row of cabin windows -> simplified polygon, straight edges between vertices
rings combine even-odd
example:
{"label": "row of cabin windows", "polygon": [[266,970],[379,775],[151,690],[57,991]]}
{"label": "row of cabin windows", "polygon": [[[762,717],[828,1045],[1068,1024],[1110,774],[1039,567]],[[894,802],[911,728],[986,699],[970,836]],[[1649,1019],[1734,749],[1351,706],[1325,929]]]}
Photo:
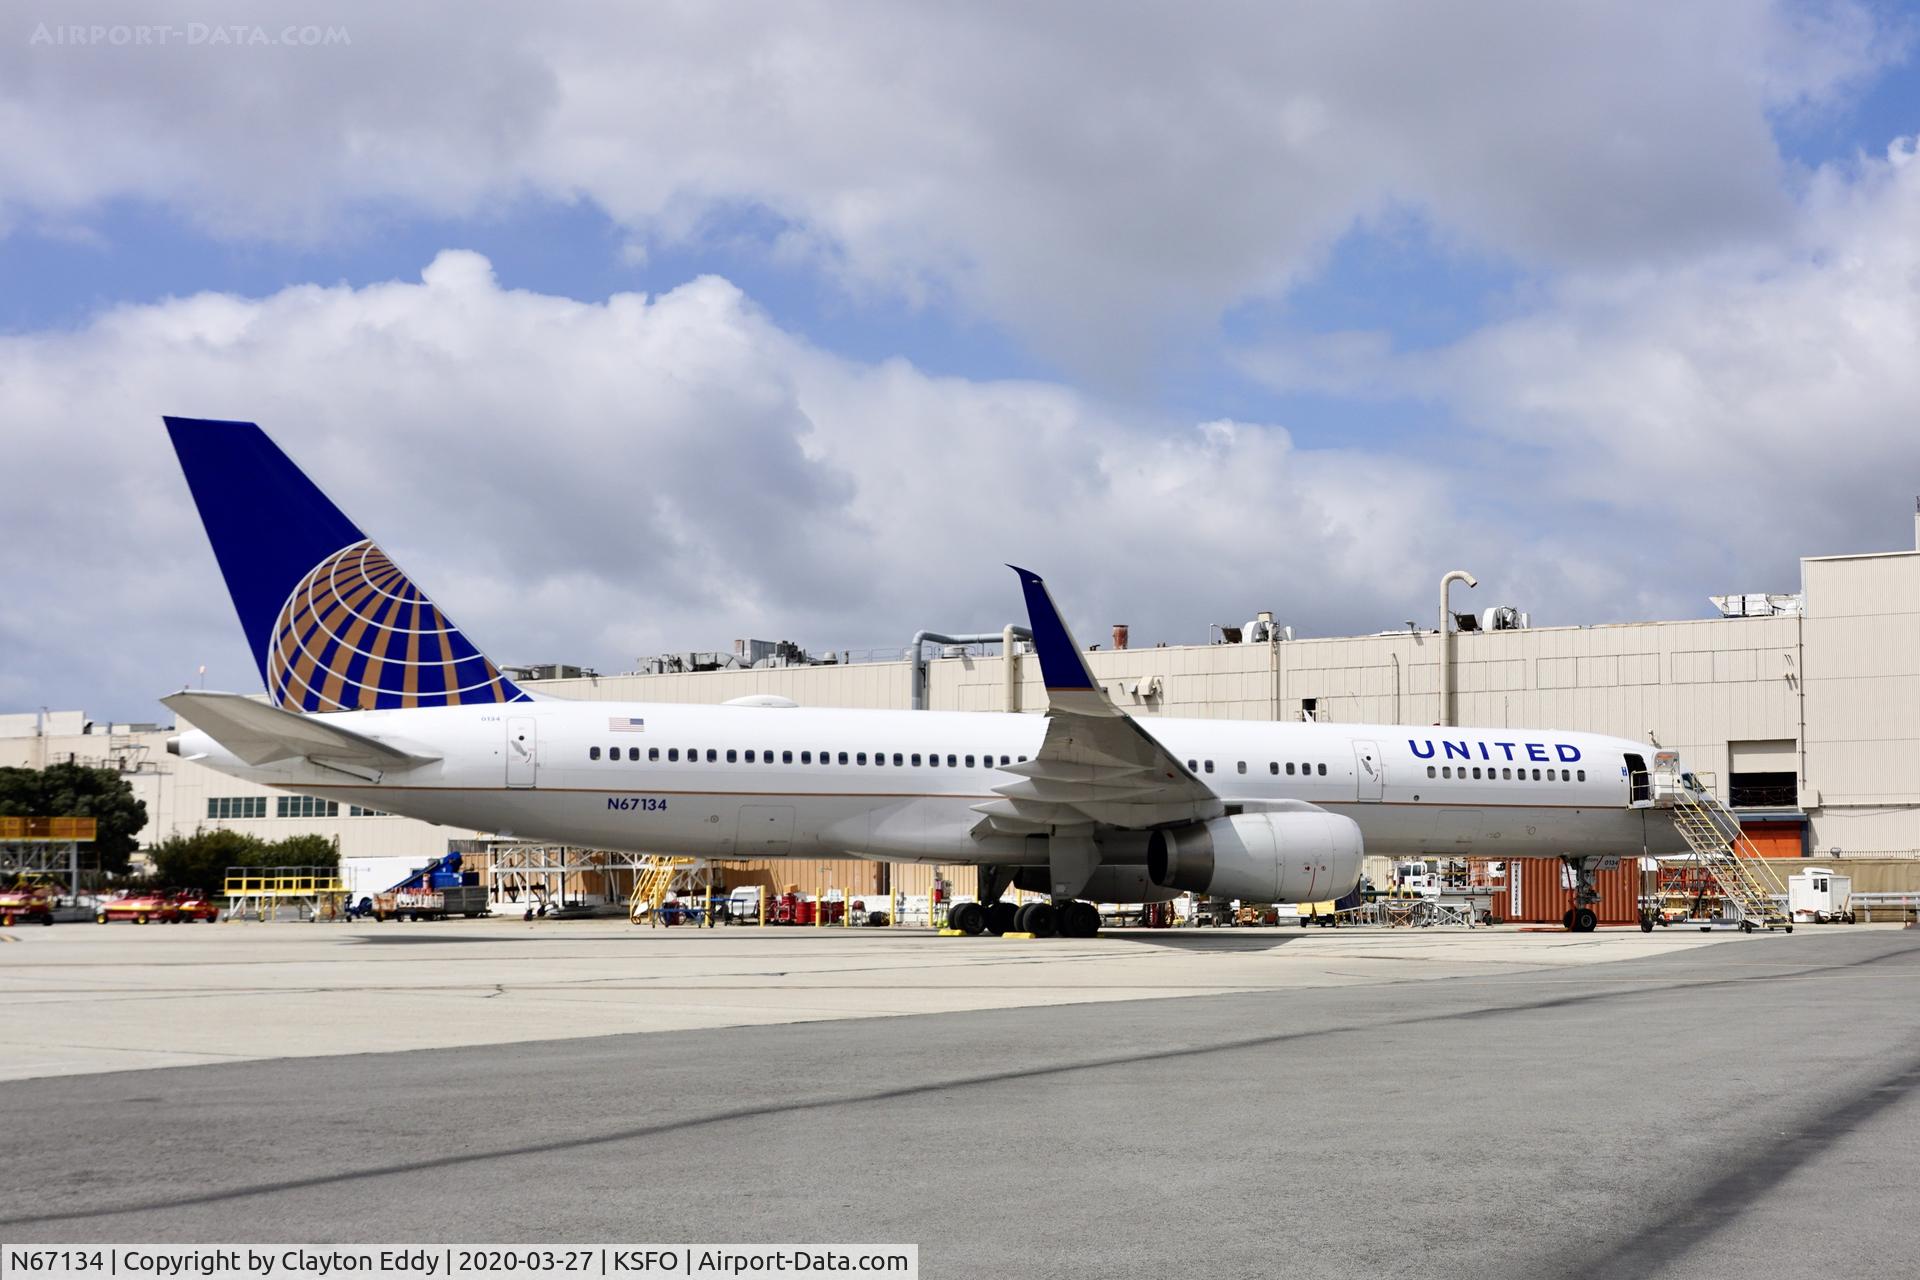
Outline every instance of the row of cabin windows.
{"label": "row of cabin windows", "polygon": [[[1529,769],[1525,768],[1514,769],[1504,766],[1497,768],[1487,765],[1484,769],[1485,778],[1489,780],[1528,780]],[[1426,771],[1428,778],[1459,779],[1469,779],[1469,770],[1467,766],[1453,767],[1428,765]],[[1544,770],[1546,781],[1575,781],[1586,781],[1586,770],[1549,769]],[[1483,776],[1483,767],[1474,765],[1471,770],[1471,779],[1480,780]],[[1541,768],[1533,768],[1531,772],[1531,781],[1543,781]]]}
{"label": "row of cabin windows", "polygon": [[[1327,764],[1297,763],[1284,761],[1284,775],[1291,776],[1314,776],[1327,776]],[[1189,759],[1189,771],[1211,773],[1216,770],[1213,760],[1200,761]],[[1270,774],[1277,776],[1283,773],[1283,762],[1269,761]],[[1248,774],[1248,763],[1240,760],[1237,764],[1237,772],[1242,775]]]}
{"label": "row of cabin windows", "polygon": [[[953,768],[994,767],[994,755],[919,753],[892,752],[890,761],[894,767],[942,767]],[[707,763],[720,763],[723,754],[725,763],[776,764],[774,750],[734,749],[721,750],[708,748],[703,755]],[[868,752],[818,752],[818,764],[868,766],[870,761]],[[777,764],[813,765],[816,752],[784,750],[778,753]],[[647,748],[646,759],[651,762],[679,763],[682,758],[681,748]],[[874,752],[871,757],[872,766],[886,766],[889,752]],[[637,763],[642,757],[639,747],[625,748],[625,759]],[[607,747],[606,757],[610,762],[622,759],[622,747]],[[702,749],[691,748],[685,751],[686,762],[699,762]],[[599,761],[602,756],[601,746],[591,746],[588,750],[589,760]],[[997,758],[1000,767],[1014,762],[1014,757],[1002,755]],[[1017,761],[1025,762],[1028,757],[1018,756]]]}

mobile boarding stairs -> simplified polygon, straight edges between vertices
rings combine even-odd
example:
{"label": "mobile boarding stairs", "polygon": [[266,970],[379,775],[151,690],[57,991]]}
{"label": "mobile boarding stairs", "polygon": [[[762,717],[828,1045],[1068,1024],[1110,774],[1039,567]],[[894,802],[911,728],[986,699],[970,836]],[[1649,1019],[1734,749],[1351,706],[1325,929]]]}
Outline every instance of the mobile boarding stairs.
{"label": "mobile boarding stairs", "polygon": [[1738,927],[1748,933],[1758,928],[1792,930],[1785,884],[1743,832],[1738,818],[1714,796],[1711,777],[1681,771],[1676,752],[1657,751],[1650,786],[1652,806],[1668,810],[1679,834],[1686,840],[1696,863],[1715,881]]}

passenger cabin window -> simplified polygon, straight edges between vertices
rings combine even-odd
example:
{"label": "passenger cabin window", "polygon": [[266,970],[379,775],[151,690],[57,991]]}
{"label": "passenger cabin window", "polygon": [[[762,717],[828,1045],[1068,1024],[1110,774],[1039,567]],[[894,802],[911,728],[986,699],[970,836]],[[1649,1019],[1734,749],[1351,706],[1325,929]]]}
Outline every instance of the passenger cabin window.
{"label": "passenger cabin window", "polygon": [[678,748],[669,748],[667,754],[668,762],[678,762],[680,757],[680,752]]}
{"label": "passenger cabin window", "polygon": [[913,753],[911,757],[911,765],[914,767],[921,767],[922,763],[922,757],[920,753]]}
{"label": "passenger cabin window", "polygon": [[[845,766],[848,762],[848,753],[844,751],[838,753],[838,763]],[[860,763],[864,764],[864,754],[861,755]]]}
{"label": "passenger cabin window", "polygon": [[951,753],[946,756],[946,767],[951,768],[957,767],[957,756]]}
{"label": "passenger cabin window", "polygon": [[660,758],[660,749],[656,747],[654,748],[649,748],[648,757],[649,762],[658,762]]}
{"label": "passenger cabin window", "polygon": [[1278,762],[1270,762],[1270,774],[1278,775],[1280,771]]}
{"label": "passenger cabin window", "polygon": [[810,765],[813,761],[813,753],[809,750],[801,751],[800,762],[804,765]]}
{"label": "passenger cabin window", "polygon": [[1247,763],[1244,761],[1239,761],[1237,765],[1237,772],[1242,775],[1247,774]]}
{"label": "passenger cabin window", "polygon": [[892,762],[895,767],[902,767],[903,763],[903,753],[893,753]]}
{"label": "passenger cabin window", "polygon": [[726,754],[726,761],[729,763],[737,763],[737,754],[735,749],[727,749]]}
{"label": "passenger cabin window", "polygon": [[1204,762],[1204,771],[1209,774],[1214,773],[1214,763],[1210,758]]}
{"label": "passenger cabin window", "polygon": [[1296,773],[1296,762],[1287,762],[1285,771],[1288,776],[1294,776]]}
{"label": "passenger cabin window", "polygon": [[867,764],[867,752],[859,752],[856,758],[857,764],[863,766]]}
{"label": "passenger cabin window", "polygon": [[794,762],[794,753],[790,750],[783,750],[781,754],[781,763],[789,765]]}
{"label": "passenger cabin window", "polygon": [[1586,771],[1582,769],[1577,771],[1577,780],[1581,782],[1586,782]]}
{"label": "passenger cabin window", "polygon": [[589,748],[589,758],[596,761],[600,759],[601,753],[601,747],[594,746]]}
{"label": "passenger cabin window", "polygon": [[1327,766],[1324,762],[1318,765],[1318,774],[1321,776],[1327,776]]}
{"label": "passenger cabin window", "polygon": [[1437,768],[1432,765],[1426,766],[1426,775],[1429,779],[1433,779],[1437,777]]}
{"label": "passenger cabin window", "polygon": [[630,762],[638,762],[640,758],[640,749],[636,747],[630,747],[627,751],[627,757]]}
{"label": "passenger cabin window", "polygon": [[705,756],[707,762],[712,763],[717,762],[717,753],[715,749],[706,749]]}

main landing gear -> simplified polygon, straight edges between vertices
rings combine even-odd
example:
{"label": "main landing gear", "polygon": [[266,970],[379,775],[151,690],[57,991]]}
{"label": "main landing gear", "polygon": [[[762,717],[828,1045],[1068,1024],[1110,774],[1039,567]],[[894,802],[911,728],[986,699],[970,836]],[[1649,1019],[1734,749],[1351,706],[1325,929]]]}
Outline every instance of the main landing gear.
{"label": "main landing gear", "polygon": [[1038,900],[1019,905],[1001,900],[1004,893],[1013,881],[1017,868],[988,866],[978,868],[977,901],[956,905],[948,915],[948,926],[970,936],[1027,933],[1039,937],[1091,938],[1098,934],[1101,923],[1098,908],[1090,902],[1074,900]]}
{"label": "main landing gear", "polygon": [[970,936],[1021,933],[1042,937],[1092,938],[1098,934],[1101,923],[1098,909],[1093,903],[1078,900],[1059,902],[1041,900],[1018,905],[1008,902],[994,900],[963,903],[954,907],[947,918],[950,927]]}

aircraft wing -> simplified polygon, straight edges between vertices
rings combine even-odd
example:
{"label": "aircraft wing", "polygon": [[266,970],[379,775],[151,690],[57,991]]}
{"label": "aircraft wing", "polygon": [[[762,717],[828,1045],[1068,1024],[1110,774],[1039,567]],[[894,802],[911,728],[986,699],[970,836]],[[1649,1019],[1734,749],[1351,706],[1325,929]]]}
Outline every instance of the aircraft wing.
{"label": "aircraft wing", "polygon": [[440,758],[411,752],[329,721],[329,717],[298,714],[236,693],[182,691],[160,700],[245,763],[259,766],[283,760],[306,758],[322,764],[358,767],[382,771],[407,767]]}
{"label": "aircraft wing", "polygon": [[1047,730],[1038,754],[1027,761],[1002,767],[1020,779],[992,788],[1001,798],[974,806],[996,832],[1020,834],[1102,826],[1131,830],[1219,816],[1225,808],[1214,792],[1133,718],[1119,708],[1093,678],[1039,575],[1018,567],[1049,702]]}

